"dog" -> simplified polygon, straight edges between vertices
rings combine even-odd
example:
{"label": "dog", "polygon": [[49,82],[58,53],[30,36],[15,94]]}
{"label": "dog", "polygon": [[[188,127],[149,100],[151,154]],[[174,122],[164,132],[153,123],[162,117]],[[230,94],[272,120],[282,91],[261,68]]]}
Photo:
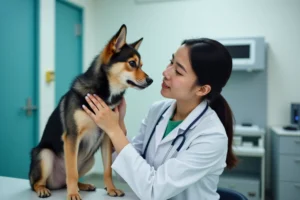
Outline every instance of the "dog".
{"label": "dog", "polygon": [[124,192],[115,187],[112,180],[112,143],[107,135],[94,122],[85,112],[82,108],[83,104],[91,109],[85,99],[86,94],[96,94],[104,100],[107,104],[112,109],[119,105],[124,95],[127,88],[146,89],[153,81],[142,69],[142,65],[141,57],[138,50],[143,39],[142,38],[131,44],[126,44],[126,39],[127,29],[124,23],[117,32],[109,41],[101,52],[94,59],[86,72],[81,74],[74,78],[69,90],[62,96],[57,106],[51,114],[45,127],[42,138],[38,145],[31,150],[31,160],[29,174],[29,179],[32,190],[36,192],[38,196],[43,198],[51,195],[50,190],[58,189],[67,187],[67,199],[74,200],[80,200],[79,190],[86,191],[93,191],[97,189],[92,185],[80,183],[78,179],[84,175],[91,169],[95,162],[94,157],[95,152],[101,148],[102,157],[104,168],[104,182],[108,196],[124,196]]}

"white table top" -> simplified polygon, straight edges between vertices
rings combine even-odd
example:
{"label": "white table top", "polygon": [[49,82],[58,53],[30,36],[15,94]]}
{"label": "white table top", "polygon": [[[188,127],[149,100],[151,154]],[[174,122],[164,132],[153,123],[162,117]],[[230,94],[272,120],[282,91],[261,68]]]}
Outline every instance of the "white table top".
{"label": "white table top", "polygon": [[285,130],[281,127],[277,126],[273,126],[275,127],[271,127],[272,129],[275,133],[276,134],[284,136],[298,136],[299,138],[300,134],[300,130],[292,131],[294,130]]}
{"label": "white table top", "polygon": [[[0,176],[0,199],[3,200],[15,200],[19,199],[26,200],[41,200],[44,198],[39,198],[35,192],[31,190],[29,183],[29,181],[25,179],[19,179]],[[87,192],[85,191],[80,191],[80,194],[83,200],[138,200],[137,196],[131,192],[125,192],[125,196],[121,197],[111,197],[107,195],[105,190],[97,188],[96,191]],[[51,192],[51,196],[47,198],[44,199],[48,200],[65,200],[67,195],[66,196],[67,192],[66,188],[61,190],[52,190]]]}

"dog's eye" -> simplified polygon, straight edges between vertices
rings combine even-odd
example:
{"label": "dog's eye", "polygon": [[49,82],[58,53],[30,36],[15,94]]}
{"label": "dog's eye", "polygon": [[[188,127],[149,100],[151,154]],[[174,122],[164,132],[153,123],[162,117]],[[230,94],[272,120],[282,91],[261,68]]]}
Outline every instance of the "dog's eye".
{"label": "dog's eye", "polygon": [[130,66],[132,67],[136,67],[136,62],[134,61],[129,61]]}

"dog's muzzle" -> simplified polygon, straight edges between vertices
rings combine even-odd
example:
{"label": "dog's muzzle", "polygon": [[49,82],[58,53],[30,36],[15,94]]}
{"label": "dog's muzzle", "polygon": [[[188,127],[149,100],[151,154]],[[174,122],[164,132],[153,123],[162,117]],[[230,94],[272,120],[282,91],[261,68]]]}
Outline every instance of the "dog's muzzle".
{"label": "dog's muzzle", "polygon": [[153,83],[153,79],[152,79],[148,77],[146,78],[146,82],[148,86],[152,84]]}
{"label": "dog's muzzle", "polygon": [[143,81],[143,84],[138,84],[130,80],[127,80],[127,83],[141,89],[143,89],[147,87],[153,83],[153,79],[152,79],[148,77],[144,80],[146,81]]}

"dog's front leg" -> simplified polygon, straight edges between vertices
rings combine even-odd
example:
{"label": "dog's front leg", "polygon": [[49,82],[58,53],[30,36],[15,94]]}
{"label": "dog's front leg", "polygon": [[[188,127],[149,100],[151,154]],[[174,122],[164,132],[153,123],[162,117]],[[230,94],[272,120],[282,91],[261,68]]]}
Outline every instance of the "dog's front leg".
{"label": "dog's front leg", "polygon": [[64,133],[63,137],[64,145],[65,166],[66,170],[66,176],[67,192],[68,194],[67,199],[70,200],[81,200],[81,198],[78,191],[78,173],[77,160],[79,144],[79,140],[78,136]]}
{"label": "dog's front leg", "polygon": [[104,168],[104,183],[106,187],[107,192],[109,196],[124,196],[124,192],[118,189],[116,189],[113,183],[112,178],[112,171],[111,167],[112,163],[112,143],[109,137],[106,133],[102,133],[105,134],[101,146],[102,159]]}

